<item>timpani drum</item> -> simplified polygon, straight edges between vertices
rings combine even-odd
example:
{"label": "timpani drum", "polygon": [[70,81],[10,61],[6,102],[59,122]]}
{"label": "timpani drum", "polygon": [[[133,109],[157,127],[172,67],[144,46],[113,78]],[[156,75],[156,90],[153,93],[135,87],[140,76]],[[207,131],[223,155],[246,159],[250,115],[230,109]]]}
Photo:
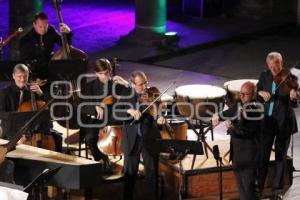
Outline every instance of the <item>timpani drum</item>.
{"label": "timpani drum", "polygon": [[226,105],[230,107],[236,103],[240,98],[239,97],[239,93],[241,89],[241,87],[244,83],[249,81],[250,82],[254,83],[256,85],[258,81],[259,80],[253,79],[237,79],[239,80],[234,80],[225,82],[224,84],[224,88],[225,88],[227,92],[226,99]]}
{"label": "timpani drum", "polygon": [[174,97],[170,95],[166,94],[163,94],[161,97],[160,103],[160,107],[159,108],[161,112],[164,116],[167,116],[172,114],[171,109],[172,111],[172,106],[174,102]]}
{"label": "timpani drum", "polygon": [[180,115],[190,118],[195,119],[200,119],[204,117],[207,118],[211,118],[214,113],[219,111],[223,109],[223,105],[226,93],[224,89],[220,87],[209,85],[204,85],[197,84],[193,85],[186,85],[178,87],[175,91],[176,97],[176,104]]}
{"label": "timpani drum", "polygon": [[181,120],[177,120],[169,119],[167,120],[169,124],[172,129],[172,131],[168,130],[165,126],[163,126],[160,132],[161,138],[164,139],[182,140],[187,140],[187,134],[188,126],[186,122]]}

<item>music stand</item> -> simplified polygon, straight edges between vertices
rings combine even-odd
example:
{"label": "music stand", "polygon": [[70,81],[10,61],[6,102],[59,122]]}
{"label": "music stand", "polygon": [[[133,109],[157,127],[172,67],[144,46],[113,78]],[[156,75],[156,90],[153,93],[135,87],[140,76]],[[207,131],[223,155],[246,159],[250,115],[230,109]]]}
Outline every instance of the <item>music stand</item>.
{"label": "music stand", "polygon": [[185,194],[184,188],[182,188],[181,181],[181,175],[183,172],[182,165],[182,161],[183,159],[187,154],[202,155],[204,154],[203,147],[202,143],[198,141],[180,140],[173,140],[157,139],[154,150],[158,153],[170,153],[175,154],[179,161],[179,192],[178,190],[179,200],[183,199],[182,198],[182,195]]}
{"label": "music stand", "polygon": [[[40,199],[40,200],[44,199],[43,196],[43,189],[47,182],[51,180],[56,173],[61,169],[61,166],[51,169],[46,169],[44,170],[33,179],[23,190],[24,192],[31,193],[32,196],[31,199]],[[36,190],[40,191],[37,193],[39,194],[38,198],[36,198]]]}
{"label": "music stand", "polygon": [[[9,139],[14,138],[15,136],[18,132],[21,127],[26,123],[27,123],[28,119],[30,119],[39,111],[34,111],[30,112],[9,112],[7,118],[3,119],[2,120],[2,125],[3,131],[6,136]],[[33,121],[30,125],[29,130],[31,127],[31,129],[38,124],[42,124],[40,123],[46,118],[50,118],[49,110],[44,110],[40,115],[40,116]]]}
{"label": "music stand", "polygon": [[[49,63],[47,70],[47,78],[49,82],[56,81],[69,81],[72,86],[72,88],[66,87],[66,85],[61,85],[61,88],[64,88],[64,93],[68,96],[72,91],[77,91],[77,78],[81,75],[87,73],[88,60],[74,59],[69,59],[65,60],[51,60]],[[67,139],[69,136],[70,122],[71,121],[66,118],[68,117],[61,117],[61,119],[55,121],[65,121]],[[67,147],[66,152],[70,155],[71,151],[69,148],[69,143],[67,143]],[[66,113],[70,112],[68,105],[67,107],[66,105]],[[69,103],[69,99],[65,99],[66,104],[68,104]],[[73,92],[72,95],[76,95],[77,94]],[[82,82],[86,80],[82,80]],[[74,98],[77,99],[79,98]]]}

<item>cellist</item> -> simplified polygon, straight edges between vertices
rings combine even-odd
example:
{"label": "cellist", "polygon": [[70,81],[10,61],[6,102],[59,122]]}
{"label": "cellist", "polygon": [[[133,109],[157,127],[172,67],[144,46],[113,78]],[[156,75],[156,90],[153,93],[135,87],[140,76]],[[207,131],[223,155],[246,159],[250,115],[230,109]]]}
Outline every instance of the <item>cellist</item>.
{"label": "cellist", "polygon": [[86,84],[86,85],[82,91],[81,103],[91,103],[94,105],[87,105],[82,107],[81,111],[83,122],[87,127],[81,127],[81,132],[84,136],[88,146],[93,156],[96,161],[102,160],[109,165],[109,160],[107,155],[103,154],[99,149],[97,145],[99,129],[108,125],[113,125],[114,121],[111,115],[111,109],[113,101],[115,101],[124,89],[130,85],[126,80],[119,76],[112,76],[112,66],[109,60],[105,58],[101,58],[96,60],[95,67],[95,73],[96,79]]}
{"label": "cellist", "polygon": [[[22,103],[31,99],[31,91],[36,94],[38,99],[43,99],[43,92],[38,84],[32,84],[28,87],[29,71],[27,66],[23,64],[18,64],[14,67],[12,76],[14,81],[10,86],[0,90],[0,118],[2,121],[1,125],[3,130],[3,138],[10,139],[14,136],[9,134],[11,130],[7,130],[6,123],[8,119],[10,112],[18,111],[18,108]],[[24,143],[26,139],[25,137],[21,137],[20,143]]]}

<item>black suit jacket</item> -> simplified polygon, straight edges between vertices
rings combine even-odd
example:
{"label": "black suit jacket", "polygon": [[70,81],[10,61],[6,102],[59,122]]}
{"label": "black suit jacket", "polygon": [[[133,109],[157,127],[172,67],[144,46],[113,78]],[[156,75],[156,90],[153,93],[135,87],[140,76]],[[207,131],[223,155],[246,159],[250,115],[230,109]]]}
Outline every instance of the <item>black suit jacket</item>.
{"label": "black suit jacket", "polygon": [[[160,132],[157,124],[155,119],[147,112],[143,114],[140,120],[135,122],[131,125],[133,119],[126,111],[131,108],[137,109],[138,95],[130,87],[128,89],[124,91],[121,99],[117,106],[116,115],[119,117],[125,117],[128,119],[123,121],[123,134],[121,146],[124,154],[129,155],[132,151],[135,145],[136,138],[141,136],[139,136],[137,130],[137,124],[139,123],[141,124],[142,140],[142,144],[145,149],[152,155],[156,155],[155,146],[156,141],[160,136]],[[140,111],[144,110],[142,105],[142,107],[140,107]],[[130,98],[124,98],[124,96],[128,97],[129,94]]]}
{"label": "black suit jacket", "polygon": [[[265,103],[265,126],[268,126],[266,130],[274,130],[273,127],[278,127],[279,130],[275,134],[282,136],[288,136],[294,133],[298,132],[297,122],[293,108],[297,106],[297,102],[291,101],[288,95],[284,93],[278,88],[273,96],[271,100]],[[271,95],[272,91],[273,76],[269,69],[261,73],[259,79],[257,86],[257,91],[268,91]],[[269,108],[270,103],[273,98],[274,102],[274,107],[273,112],[271,117],[267,116]],[[262,98],[258,97],[258,100],[263,103],[264,103]],[[275,122],[276,124],[272,123]]]}
{"label": "black suit jacket", "polygon": [[[50,25],[46,34],[42,36],[43,46],[41,44],[40,40],[41,36],[35,32],[36,31],[32,28],[25,36],[21,38],[20,43],[20,53],[21,61],[22,61],[31,65],[31,69],[33,73],[37,75],[38,78],[46,78],[47,72],[47,66],[49,61],[50,61],[55,44],[62,45],[61,37],[60,33],[57,32],[54,27]],[[71,34],[67,34],[69,41],[70,41],[72,34],[70,33]]]}
{"label": "black suit jacket", "polygon": [[[100,121],[96,119],[92,119],[91,116],[96,116],[97,114],[95,107],[97,105],[101,103],[104,98],[104,97],[112,95],[115,97],[114,95],[121,95],[122,91],[125,90],[125,86],[118,84],[113,83],[110,79],[107,84],[102,83],[97,77],[95,80],[88,82],[82,91],[82,94],[86,96],[93,96],[93,98],[89,97],[83,98],[81,99],[81,103],[91,103],[94,105],[87,105],[82,107],[81,112],[84,123],[92,123],[90,124],[100,123]],[[107,124],[115,124],[117,123],[115,119],[113,118],[112,113],[112,105],[108,105],[106,108],[108,112],[104,114],[108,117],[107,120]]]}
{"label": "black suit jacket", "polygon": [[[19,105],[20,91],[20,90],[13,82],[10,86],[1,90],[0,91],[0,119],[4,120],[8,118],[9,113],[12,112],[17,111]],[[28,87],[24,88],[23,98],[23,102],[30,100],[30,91]]]}
{"label": "black suit jacket", "polygon": [[[3,129],[4,134],[4,138],[11,139],[18,130],[33,114],[30,114],[30,112],[23,113],[22,118],[11,118],[11,114],[16,112],[19,106],[20,93],[20,89],[13,83],[5,89],[0,90],[0,112],[1,126]],[[32,124],[31,129],[37,130],[48,134],[51,126],[49,112],[44,111]],[[23,95],[22,102],[29,101],[31,100],[31,93],[29,88],[25,86]],[[39,98],[37,95],[36,99],[39,100],[39,99],[44,100],[43,96]]]}
{"label": "black suit jacket", "polygon": [[[11,127],[12,123],[17,123],[15,122],[10,122],[11,119],[9,117],[11,112],[16,112],[18,108],[19,104],[20,92],[19,88],[13,83],[11,85],[1,90],[0,91],[0,114],[1,126],[3,130],[4,138],[10,138],[9,134],[8,136],[9,130],[11,131]],[[23,98],[23,102],[29,100],[30,100],[30,92],[29,88],[24,88]],[[16,124],[13,125],[17,126]]]}

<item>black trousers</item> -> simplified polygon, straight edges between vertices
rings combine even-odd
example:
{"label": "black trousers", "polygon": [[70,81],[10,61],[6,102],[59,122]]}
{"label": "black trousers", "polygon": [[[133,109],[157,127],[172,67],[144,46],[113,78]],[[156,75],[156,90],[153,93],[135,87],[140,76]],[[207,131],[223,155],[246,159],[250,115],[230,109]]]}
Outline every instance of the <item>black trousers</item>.
{"label": "black trousers", "polygon": [[267,175],[270,157],[272,149],[273,143],[275,147],[275,170],[272,185],[272,189],[273,193],[281,192],[283,188],[283,181],[285,169],[286,164],[287,152],[290,142],[290,140],[291,136],[281,136],[284,135],[277,132],[270,132],[270,128],[268,131],[264,131],[264,132],[261,143],[261,151],[262,149],[261,155],[260,166],[258,172],[259,177],[258,181],[261,192],[262,191],[264,187],[265,180]]}
{"label": "black trousers", "polygon": [[99,128],[81,128],[80,132],[81,131],[82,131],[84,135],[86,142],[93,156],[95,161],[98,161],[105,158],[106,156],[106,155],[102,153],[99,149],[97,145],[98,140]]}
{"label": "black trousers", "polygon": [[133,151],[129,155],[125,153],[124,156],[124,177],[123,200],[132,200],[133,198],[134,188],[138,171],[138,168],[140,160],[140,155],[142,155],[145,170],[146,178],[146,190],[145,195],[143,199],[154,200],[158,199],[157,188],[157,184],[158,162],[158,157],[150,155],[148,151],[143,147],[142,141],[140,137],[137,137],[135,145]]}
{"label": "black trousers", "polygon": [[257,171],[258,150],[257,141],[255,138],[249,139],[243,139],[231,137],[232,159],[233,167],[240,198],[242,200],[257,200],[258,198],[256,194],[256,188],[255,184]]}

